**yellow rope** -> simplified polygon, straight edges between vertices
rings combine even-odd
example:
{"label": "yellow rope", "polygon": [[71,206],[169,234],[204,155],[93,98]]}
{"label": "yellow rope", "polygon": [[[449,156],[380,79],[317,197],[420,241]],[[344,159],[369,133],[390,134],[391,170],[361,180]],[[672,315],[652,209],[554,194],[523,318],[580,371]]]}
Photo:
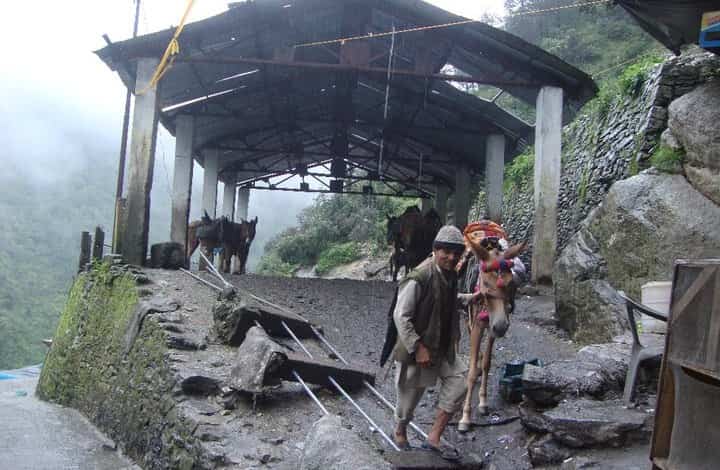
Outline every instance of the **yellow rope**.
{"label": "yellow rope", "polygon": [[[417,27],[401,30],[378,33],[370,33],[363,35],[299,44],[295,45],[296,48],[303,47],[308,47],[338,43],[343,43],[351,41],[384,37],[392,35],[439,29],[468,24],[483,22],[480,20],[468,19],[449,23],[434,25]],[[559,11],[573,8],[611,3],[614,0],[593,0],[595,1],[582,2],[540,10],[533,10],[522,12],[509,14],[508,17],[514,17],[527,16]]]}
{"label": "yellow rope", "polygon": [[142,90],[136,93],[137,96],[143,95],[148,91],[156,86],[173,64],[176,56],[180,51],[178,39],[185,25],[188,16],[194,3],[194,0],[188,0],[188,2],[181,20],[160,61],[148,85]]}

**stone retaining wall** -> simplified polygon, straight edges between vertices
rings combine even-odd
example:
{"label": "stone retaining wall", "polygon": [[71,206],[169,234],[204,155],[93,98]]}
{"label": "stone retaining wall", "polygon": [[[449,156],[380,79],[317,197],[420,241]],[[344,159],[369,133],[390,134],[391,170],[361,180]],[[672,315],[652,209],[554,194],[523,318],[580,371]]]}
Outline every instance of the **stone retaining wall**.
{"label": "stone retaining wall", "polygon": [[143,281],[144,275],[104,266],[78,277],[71,291],[43,368],[36,392],[41,399],[78,409],[121,447],[125,453],[146,469],[192,469],[213,468],[194,435],[194,425],[186,421],[178,411],[172,392],[176,382],[169,364],[165,333],[154,317],[138,316],[140,301],[136,284]]}

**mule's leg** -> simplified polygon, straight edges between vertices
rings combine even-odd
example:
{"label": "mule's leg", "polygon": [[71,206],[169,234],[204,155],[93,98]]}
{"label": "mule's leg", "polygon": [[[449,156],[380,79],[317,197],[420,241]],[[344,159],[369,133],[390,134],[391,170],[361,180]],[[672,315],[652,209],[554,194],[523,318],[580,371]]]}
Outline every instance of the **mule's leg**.
{"label": "mule's leg", "polygon": [[488,415],[487,395],[488,377],[491,365],[492,350],[495,339],[492,334],[489,334],[486,348],[482,360],[482,376],[481,385],[478,393],[479,399],[478,410],[483,415]]}
{"label": "mule's leg", "polygon": [[458,432],[467,432],[470,428],[472,409],[472,395],[479,373],[480,346],[482,341],[483,329],[476,321],[470,332],[470,347],[469,368],[467,378],[467,389],[463,409],[462,417],[458,425]]}

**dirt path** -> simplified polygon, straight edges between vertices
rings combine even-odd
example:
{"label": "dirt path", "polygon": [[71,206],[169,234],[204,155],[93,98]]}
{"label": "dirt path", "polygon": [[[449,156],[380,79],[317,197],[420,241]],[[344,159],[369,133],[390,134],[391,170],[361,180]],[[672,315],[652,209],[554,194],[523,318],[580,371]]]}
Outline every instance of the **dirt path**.
{"label": "dirt path", "polygon": [[[327,280],[320,279],[276,278],[249,275],[231,277],[232,283],[257,295],[290,309],[323,328],[328,339],[347,360],[376,374],[377,387],[390,401],[395,402],[392,371],[387,379],[377,365],[386,327],[386,315],[394,290],[394,284],[380,281]],[[230,413],[221,413],[219,406],[202,397],[181,397],[179,407],[186,416],[197,421],[203,430],[205,446],[211,449],[232,468],[296,468],[302,454],[303,442],[308,429],[322,414],[297,384],[284,383],[282,387],[252,401],[246,398]],[[489,393],[491,409],[491,418],[475,418],[486,423],[517,417],[517,407],[504,402],[498,395],[497,386],[502,366],[509,361],[537,358],[545,363],[573,357],[577,347],[553,326],[554,303],[551,296],[521,297],[507,337],[496,343]],[[472,432],[462,435],[451,426],[445,436],[463,452],[494,463],[497,470],[531,469],[526,447],[527,436],[518,420],[504,424],[476,427]],[[184,335],[203,342],[212,324],[211,310],[217,293],[178,272],[150,271],[156,288],[183,301],[181,312],[186,319]],[[234,362],[235,348],[210,343],[205,351],[177,351],[173,356],[179,375],[206,374],[223,381],[227,379]],[[344,417],[346,423],[380,452],[389,448],[378,433],[373,431],[342,397],[331,391],[315,388],[322,402],[330,411]],[[641,446],[633,449],[587,452],[591,459],[604,463],[593,468],[621,469],[646,468],[646,449]],[[354,393],[355,398],[384,431],[390,433],[394,425],[391,412],[367,391]],[[427,431],[434,415],[435,390],[430,389],[418,407],[415,421]],[[317,342],[305,340],[306,346],[320,356],[329,353]],[[468,351],[467,337],[463,337],[462,350]],[[415,436],[410,436],[414,444],[421,443]]]}

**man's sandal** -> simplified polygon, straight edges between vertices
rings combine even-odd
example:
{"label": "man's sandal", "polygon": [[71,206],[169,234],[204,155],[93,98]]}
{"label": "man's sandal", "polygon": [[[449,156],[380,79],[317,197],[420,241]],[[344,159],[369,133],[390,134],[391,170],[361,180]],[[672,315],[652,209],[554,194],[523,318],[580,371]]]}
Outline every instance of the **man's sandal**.
{"label": "man's sandal", "polygon": [[426,441],[422,445],[423,449],[437,453],[442,459],[455,462],[460,460],[461,458],[460,454],[456,448],[449,446],[445,445],[435,446]]}

